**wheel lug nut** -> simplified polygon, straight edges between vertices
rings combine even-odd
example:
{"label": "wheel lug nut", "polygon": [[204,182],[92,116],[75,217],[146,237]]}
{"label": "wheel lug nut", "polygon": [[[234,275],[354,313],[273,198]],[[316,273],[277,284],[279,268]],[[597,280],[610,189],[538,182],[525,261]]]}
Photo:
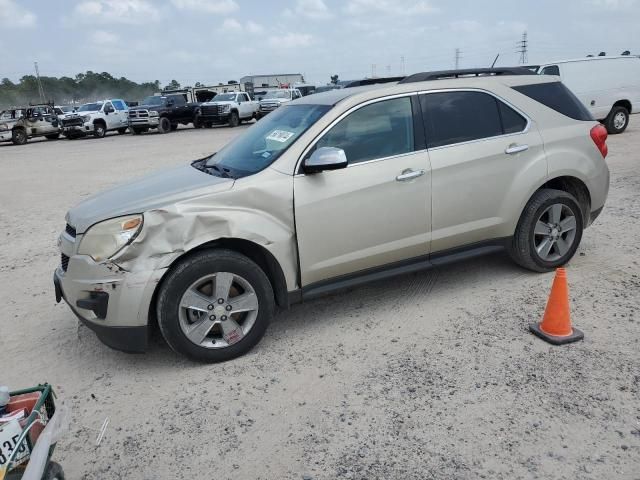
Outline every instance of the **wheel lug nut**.
{"label": "wheel lug nut", "polygon": [[216,316],[214,315],[212,315],[209,317],[211,321],[215,321],[216,320]]}
{"label": "wheel lug nut", "polygon": [[221,315],[221,320],[224,321],[228,320],[227,319],[227,318],[224,314],[222,317]]}
{"label": "wheel lug nut", "polygon": [[219,303],[217,304],[222,304],[224,303],[224,299],[220,298],[219,298],[217,302]]}
{"label": "wheel lug nut", "polygon": [[231,305],[227,305],[226,308],[227,311],[231,311],[232,310],[232,306]]}
{"label": "wheel lug nut", "polygon": [[213,310],[214,306],[211,304],[209,304],[207,308],[209,309],[207,310]]}

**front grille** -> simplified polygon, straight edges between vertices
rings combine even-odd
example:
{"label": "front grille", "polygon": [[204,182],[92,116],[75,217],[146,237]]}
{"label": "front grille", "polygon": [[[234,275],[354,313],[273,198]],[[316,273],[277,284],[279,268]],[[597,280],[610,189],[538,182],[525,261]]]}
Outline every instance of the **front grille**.
{"label": "front grille", "polygon": [[202,115],[217,115],[221,113],[220,108],[222,106],[216,105],[204,105],[201,107],[201,111]]}
{"label": "front grille", "polygon": [[62,120],[62,126],[64,127],[77,126],[82,126],[84,122],[82,118],[80,117],[69,117],[71,118],[66,118]]}
{"label": "front grille", "polygon": [[66,224],[65,232],[69,235],[74,238],[76,237],[76,228],[68,224]]}
{"label": "front grille", "polygon": [[272,111],[279,107],[279,103],[275,103],[267,104],[261,103],[260,106],[260,110],[265,111]]}
{"label": "front grille", "polygon": [[69,257],[62,253],[61,256],[61,266],[63,270],[64,271],[66,272],[68,267]]}
{"label": "front grille", "polygon": [[148,118],[149,116],[149,111],[147,110],[129,110],[128,114],[129,118]]}

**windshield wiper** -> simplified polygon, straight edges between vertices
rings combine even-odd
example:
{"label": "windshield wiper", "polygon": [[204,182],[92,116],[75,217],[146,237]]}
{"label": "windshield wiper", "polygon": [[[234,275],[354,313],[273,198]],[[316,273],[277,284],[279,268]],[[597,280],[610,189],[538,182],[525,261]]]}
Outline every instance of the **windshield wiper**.
{"label": "windshield wiper", "polygon": [[223,178],[228,178],[235,179],[235,177],[230,174],[230,170],[220,167],[217,165],[210,165],[204,164],[203,167],[207,169],[212,169],[219,173],[219,175]]}

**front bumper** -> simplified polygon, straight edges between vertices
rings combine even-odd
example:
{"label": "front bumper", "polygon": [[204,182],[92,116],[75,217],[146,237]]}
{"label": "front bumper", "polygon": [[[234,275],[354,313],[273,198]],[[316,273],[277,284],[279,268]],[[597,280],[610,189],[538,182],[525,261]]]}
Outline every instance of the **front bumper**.
{"label": "front bumper", "polygon": [[76,137],[88,135],[93,133],[94,129],[94,124],[89,122],[82,125],[76,125],[63,127],[62,130],[63,135],[70,137]]}
{"label": "front bumper", "polygon": [[159,121],[159,117],[149,117],[147,118],[141,118],[129,119],[128,123],[129,127],[146,128],[157,128]]}
{"label": "front bumper", "polygon": [[225,114],[213,114],[215,115],[200,114],[198,117],[199,121],[204,123],[209,122],[216,124],[225,124],[229,122],[230,114],[229,113]]}
{"label": "front bumper", "polygon": [[57,302],[64,299],[76,316],[88,327],[95,332],[100,340],[111,348],[128,352],[145,352],[147,345],[148,319],[150,302],[159,277],[152,272],[125,272],[112,263],[95,263],[91,257],[83,255],[77,255],[69,258],[66,271],[60,265],[54,273],[54,285]]}

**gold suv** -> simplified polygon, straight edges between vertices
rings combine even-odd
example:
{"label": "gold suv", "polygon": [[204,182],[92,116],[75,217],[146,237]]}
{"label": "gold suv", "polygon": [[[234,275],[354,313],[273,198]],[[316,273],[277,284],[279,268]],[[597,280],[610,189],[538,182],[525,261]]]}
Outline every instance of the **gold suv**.
{"label": "gold suv", "polygon": [[213,155],[93,196],[68,212],[66,230],[60,235],[61,263],[53,276],[57,294],[108,346],[127,351],[144,351],[151,317],[156,317],[162,334],[173,349],[192,358],[208,362],[226,360],[245,353],[260,340],[276,310],[331,291],[504,248],[520,266],[542,273],[567,263],[577,250],[584,229],[601,213],[608,191],[606,131],[556,77],[540,76],[518,69],[417,73],[396,83],[335,90],[298,99],[280,107]]}

